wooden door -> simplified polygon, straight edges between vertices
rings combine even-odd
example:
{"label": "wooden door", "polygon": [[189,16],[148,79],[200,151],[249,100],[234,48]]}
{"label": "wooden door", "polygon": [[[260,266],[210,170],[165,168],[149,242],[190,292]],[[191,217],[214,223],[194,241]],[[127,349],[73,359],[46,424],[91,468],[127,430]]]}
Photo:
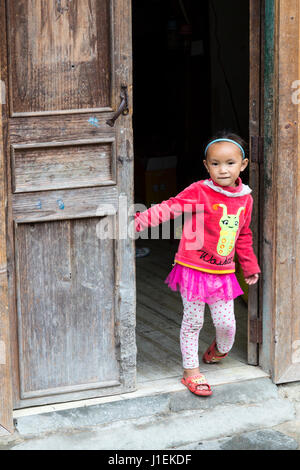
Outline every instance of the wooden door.
{"label": "wooden door", "polygon": [[[6,208],[7,204],[6,187],[5,155],[4,140],[5,107],[6,99],[6,92],[3,79],[4,73],[5,53],[0,46],[0,391],[0,436],[13,432],[13,425],[12,412],[13,408],[12,399],[12,386],[10,352],[10,340],[8,300],[7,254],[6,251]],[[0,4],[0,18],[3,18],[5,13],[3,1]]]}
{"label": "wooden door", "polygon": [[[263,107],[263,69],[264,47],[264,0],[249,0],[250,16],[250,27],[249,31],[250,49],[250,73],[249,77],[250,81],[249,92],[249,153],[250,157],[249,172],[249,178],[250,186],[253,191],[252,195],[254,200],[251,226],[253,234],[253,247],[261,267],[262,260],[261,252],[262,234],[263,206],[261,202],[263,198]],[[262,339],[261,335],[262,319],[261,309],[262,297],[262,278],[259,283],[253,286],[249,289],[248,302],[248,363],[254,365],[259,364],[259,349]]]}
{"label": "wooden door", "polygon": [[300,120],[300,92],[299,70],[300,66],[300,29],[299,0],[282,0],[276,1],[266,0],[266,26],[269,32],[266,36],[265,113],[265,182],[265,198],[264,243],[264,273],[265,278],[264,299],[264,318],[263,367],[270,372],[275,383],[282,383],[300,380],[300,317],[299,313],[300,295],[299,283],[300,279],[300,205],[300,162],[299,158],[300,142],[299,124]]}
{"label": "wooden door", "polygon": [[[4,141],[7,177],[7,249],[12,378],[14,408],[123,393],[135,389],[135,294],[134,241],[126,236],[118,237],[121,219],[127,221],[127,212],[120,213],[119,198],[126,199],[128,206],[133,203],[133,170],[131,114],[121,115],[112,128],[107,123],[119,106],[121,90],[127,89],[130,109],[131,105],[131,23],[130,0],[11,0],[1,1],[1,14],[2,75],[9,98],[5,106]],[[114,227],[115,237],[103,237],[101,227]]]}

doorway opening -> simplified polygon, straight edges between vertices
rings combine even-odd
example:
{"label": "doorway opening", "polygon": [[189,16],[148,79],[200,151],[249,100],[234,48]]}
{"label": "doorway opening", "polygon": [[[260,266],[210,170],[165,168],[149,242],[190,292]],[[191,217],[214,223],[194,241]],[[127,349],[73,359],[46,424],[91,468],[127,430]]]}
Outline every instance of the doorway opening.
{"label": "doorway opening", "polygon": [[[217,130],[230,129],[249,142],[249,2],[213,0],[196,1],[190,0],[133,0],[133,80],[134,112],[133,116],[135,169],[135,203],[141,203],[148,207],[174,196],[194,182],[209,177],[202,162],[205,143]],[[182,316],[182,301],[179,293],[171,291],[164,282],[171,268],[179,242],[174,235],[169,239],[164,239],[160,230],[158,239],[140,238],[136,241],[137,314],[137,381],[141,384],[157,381],[171,382],[182,375],[182,362],[179,341],[179,334]],[[237,327],[235,343],[228,358],[222,363],[215,365],[213,371],[200,362],[200,369],[206,374],[218,374],[218,378],[209,376],[212,384],[224,381],[247,364],[247,322],[248,318],[247,291],[242,276],[238,276],[245,295],[235,300],[235,312]],[[207,304],[204,325],[200,333],[199,350],[200,357],[214,338],[214,328]],[[249,169],[243,173],[243,184],[249,184]],[[143,236],[149,237],[149,232]]]}

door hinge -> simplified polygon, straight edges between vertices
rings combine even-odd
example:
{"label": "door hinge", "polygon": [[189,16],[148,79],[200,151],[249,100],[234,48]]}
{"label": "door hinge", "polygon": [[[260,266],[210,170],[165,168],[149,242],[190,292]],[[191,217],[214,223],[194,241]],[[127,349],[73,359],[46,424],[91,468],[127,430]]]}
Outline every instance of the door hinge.
{"label": "door hinge", "polygon": [[250,319],[250,342],[253,343],[262,344],[262,320],[257,318],[255,319]]}
{"label": "door hinge", "polygon": [[251,136],[251,149],[250,161],[253,162],[259,163],[263,163],[264,159],[264,137],[262,136]]}

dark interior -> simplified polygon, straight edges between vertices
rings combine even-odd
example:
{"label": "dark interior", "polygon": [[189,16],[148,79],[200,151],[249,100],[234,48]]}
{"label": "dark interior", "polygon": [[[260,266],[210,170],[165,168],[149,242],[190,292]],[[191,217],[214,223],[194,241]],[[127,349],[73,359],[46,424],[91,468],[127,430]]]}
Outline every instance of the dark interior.
{"label": "dark interior", "polygon": [[[238,134],[248,142],[249,138],[249,6],[247,1],[230,0],[133,0],[133,120],[135,165],[135,203],[141,203],[148,207],[176,195],[191,183],[208,177],[203,162],[205,144],[217,131],[226,129]],[[149,239],[150,231],[144,231],[141,238],[136,241],[138,375],[140,382],[178,377],[181,373],[181,359],[178,340],[182,313],[181,294],[172,292],[163,282],[170,271],[179,241],[171,230],[171,239],[165,240],[160,230],[156,239]],[[223,367],[234,367],[247,361],[247,296],[236,299],[235,308],[237,323],[236,341],[229,359]],[[205,323],[200,335],[200,353],[213,340],[214,331],[210,316],[206,314]],[[147,256],[137,256],[140,248],[150,251]],[[246,169],[242,179],[246,185],[249,181],[249,173]]]}
{"label": "dark interior", "polygon": [[[133,118],[135,159],[173,155],[177,156],[176,179],[176,188],[178,192],[193,182],[208,177],[202,162],[205,143],[217,131],[225,128],[237,133],[248,142],[249,116],[249,13],[248,2],[237,0],[148,0],[133,0],[133,86],[134,110]],[[136,184],[136,195],[142,202],[143,194],[139,194],[139,184]],[[243,182],[248,183],[248,172],[243,173]],[[166,193],[164,199],[174,195]]]}

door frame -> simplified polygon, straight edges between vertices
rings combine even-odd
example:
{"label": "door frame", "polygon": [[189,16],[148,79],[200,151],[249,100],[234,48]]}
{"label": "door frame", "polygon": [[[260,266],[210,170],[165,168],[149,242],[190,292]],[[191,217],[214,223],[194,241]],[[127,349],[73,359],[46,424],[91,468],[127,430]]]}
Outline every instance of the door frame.
{"label": "door frame", "polygon": [[[270,374],[274,383],[284,383],[300,380],[299,348],[295,351],[292,346],[293,332],[293,320],[298,314],[299,294],[295,286],[299,276],[299,266],[297,241],[299,245],[297,225],[298,221],[299,179],[299,104],[295,105],[292,99],[295,88],[299,90],[299,83],[294,87],[294,82],[299,80],[300,61],[299,57],[300,41],[299,27],[300,23],[299,0],[265,0],[265,77],[264,122],[265,126],[264,137],[264,212],[263,267],[263,341],[260,357],[260,366]],[[296,361],[293,360],[293,354],[297,355]]]}
{"label": "door frame", "polygon": [[[264,100],[264,0],[249,0],[250,23],[249,40],[249,51],[250,55],[249,60],[250,71],[249,78],[249,153],[250,157],[249,174],[249,180],[250,186],[253,191],[253,209],[251,226],[253,233],[253,247],[258,259],[260,267],[262,263],[262,250],[261,250],[263,235],[263,213],[261,201],[263,200],[263,148],[264,122],[264,110],[263,106]],[[248,345],[247,350],[248,364],[253,365],[259,365],[259,351],[262,340],[262,320],[262,281],[260,280],[257,284],[251,287],[248,294]]]}
{"label": "door frame", "polygon": [[[8,298],[8,276],[7,243],[7,191],[6,156],[7,123],[8,117],[7,111],[8,105],[8,94],[5,85],[5,72],[7,68],[7,50],[6,37],[4,37],[0,51],[0,382],[1,386],[0,403],[0,436],[8,434],[13,432],[13,405],[12,382],[11,357],[10,350],[11,346],[10,335],[10,320]],[[0,0],[0,12],[1,26],[6,14],[5,2]]]}
{"label": "door frame", "polygon": [[[13,432],[13,414],[12,381],[10,347],[10,328],[8,300],[8,269],[6,245],[7,221],[7,188],[5,143],[7,123],[7,95],[2,74],[6,67],[6,43],[4,40],[0,49],[0,382],[1,386],[0,403],[0,436],[6,435]],[[5,5],[3,0],[0,3],[0,18],[5,18]]]}
{"label": "door frame", "polygon": [[271,360],[273,355],[273,315],[275,291],[274,266],[275,259],[274,255],[275,235],[275,198],[276,192],[272,184],[273,180],[274,162],[273,156],[276,149],[275,132],[275,125],[274,120],[276,115],[275,96],[274,90],[276,78],[275,75],[275,36],[277,28],[275,24],[275,6],[276,0],[265,0],[265,28],[264,79],[264,176],[265,186],[263,204],[263,209],[266,214],[266,219],[264,220],[263,229],[264,234],[262,246],[263,298],[262,313],[263,311],[263,341],[259,359],[261,367],[273,377]]}

